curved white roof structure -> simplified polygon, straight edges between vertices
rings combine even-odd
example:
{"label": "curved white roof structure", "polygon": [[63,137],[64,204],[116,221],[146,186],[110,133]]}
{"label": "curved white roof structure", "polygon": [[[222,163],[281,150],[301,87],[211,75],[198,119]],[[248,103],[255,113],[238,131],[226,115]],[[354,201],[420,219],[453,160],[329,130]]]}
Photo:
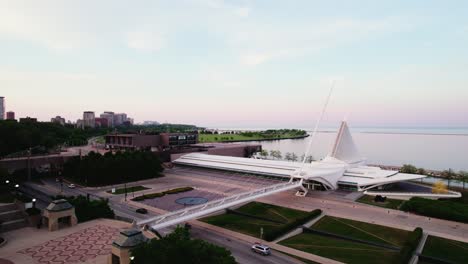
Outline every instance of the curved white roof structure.
{"label": "curved white roof structure", "polygon": [[337,189],[339,185],[351,187],[360,190],[366,190],[378,186],[398,182],[418,179],[426,177],[423,175],[407,174],[396,171],[384,170],[377,167],[370,167],[365,165],[365,159],[360,156],[346,122],[342,122],[332,149],[331,154],[320,161],[309,163],[302,167],[302,163],[276,160],[268,160],[244,158],[193,153],[185,155],[174,161],[175,164],[195,166],[216,169],[280,177],[289,178],[301,178],[307,181],[313,181],[321,183],[328,189]]}

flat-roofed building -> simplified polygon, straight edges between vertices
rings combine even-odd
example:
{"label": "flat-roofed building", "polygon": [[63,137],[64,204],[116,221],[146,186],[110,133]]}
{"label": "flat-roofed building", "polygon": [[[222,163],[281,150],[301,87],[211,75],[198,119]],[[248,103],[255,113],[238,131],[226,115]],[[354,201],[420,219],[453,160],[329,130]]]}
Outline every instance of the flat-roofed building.
{"label": "flat-roofed building", "polygon": [[106,147],[113,149],[155,149],[159,151],[163,151],[167,150],[176,149],[189,146],[198,143],[198,134],[194,133],[162,133],[157,135],[135,134],[114,134],[106,135]]}
{"label": "flat-roofed building", "polygon": [[15,120],[15,113],[16,112],[10,111],[6,113],[6,119],[9,120]]}
{"label": "flat-roofed building", "polygon": [[92,111],[85,111],[83,114],[83,126],[86,127],[90,127],[94,128],[95,126],[95,113]]}
{"label": "flat-roofed building", "polygon": [[4,120],[5,116],[5,101],[3,96],[0,96],[0,120]]}

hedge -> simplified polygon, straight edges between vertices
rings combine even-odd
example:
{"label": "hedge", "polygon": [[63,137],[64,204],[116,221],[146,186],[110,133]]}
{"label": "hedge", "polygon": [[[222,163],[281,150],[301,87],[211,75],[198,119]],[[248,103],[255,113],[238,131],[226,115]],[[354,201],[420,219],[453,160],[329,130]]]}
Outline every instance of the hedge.
{"label": "hedge", "polygon": [[322,211],[323,210],[317,209],[315,209],[303,217],[298,218],[284,225],[277,229],[272,230],[264,234],[264,237],[266,241],[272,241],[284,235],[298,227],[321,215]]}
{"label": "hedge", "polygon": [[148,199],[158,198],[164,196],[164,195],[175,194],[190,191],[194,189],[191,187],[181,187],[179,188],[172,189],[158,193],[144,194],[140,196],[138,196],[132,199],[132,201],[142,201]]}
{"label": "hedge", "polygon": [[409,263],[412,257],[415,250],[416,250],[423,235],[423,229],[419,227],[418,226],[415,230],[410,233],[408,237],[400,251],[399,257],[400,261],[400,263]]}
{"label": "hedge", "polygon": [[461,222],[468,223],[468,207],[464,204],[459,203],[448,200],[432,200],[418,197],[414,197],[407,201],[401,206],[401,210],[414,212],[421,215],[437,218]]}

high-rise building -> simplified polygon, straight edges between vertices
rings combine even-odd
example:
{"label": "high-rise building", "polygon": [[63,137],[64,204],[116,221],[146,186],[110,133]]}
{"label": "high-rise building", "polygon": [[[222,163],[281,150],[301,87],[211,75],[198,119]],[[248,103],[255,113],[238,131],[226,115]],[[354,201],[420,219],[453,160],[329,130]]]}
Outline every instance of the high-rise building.
{"label": "high-rise building", "polygon": [[57,116],[53,118],[51,118],[51,122],[53,123],[57,123],[63,125],[65,125],[66,122],[64,117],[63,119],[61,116]]}
{"label": "high-rise building", "polygon": [[5,106],[4,97],[0,96],[0,120],[4,120],[5,116]]}
{"label": "high-rise building", "polygon": [[90,127],[94,128],[95,126],[95,113],[92,111],[85,111],[83,114],[83,126],[86,127]]}
{"label": "high-rise building", "polygon": [[95,127],[108,127],[108,120],[105,118],[95,118]]}
{"label": "high-rise building", "polygon": [[114,112],[106,111],[104,113],[100,115],[100,118],[103,118],[107,120],[107,126],[110,127],[114,127]]}
{"label": "high-rise building", "polygon": [[118,113],[114,115],[114,126],[119,126],[125,124],[123,123],[127,121],[127,114],[123,113]]}
{"label": "high-rise building", "polygon": [[6,119],[9,120],[15,120],[15,112],[11,111],[8,111],[6,114]]}

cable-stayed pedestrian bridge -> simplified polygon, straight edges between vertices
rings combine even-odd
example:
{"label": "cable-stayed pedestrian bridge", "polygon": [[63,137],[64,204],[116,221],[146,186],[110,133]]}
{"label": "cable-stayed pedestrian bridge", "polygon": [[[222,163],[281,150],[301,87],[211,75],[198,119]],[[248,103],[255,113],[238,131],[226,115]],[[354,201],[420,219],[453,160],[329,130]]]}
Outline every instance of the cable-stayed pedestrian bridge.
{"label": "cable-stayed pedestrian bridge", "polygon": [[269,195],[280,192],[297,188],[302,186],[302,180],[297,180],[276,184],[258,189],[215,200],[209,202],[204,204],[194,206],[154,217],[137,222],[137,225],[146,225],[150,226],[154,229],[158,229],[174,225],[222,210],[226,208],[230,207],[250,201]]}

